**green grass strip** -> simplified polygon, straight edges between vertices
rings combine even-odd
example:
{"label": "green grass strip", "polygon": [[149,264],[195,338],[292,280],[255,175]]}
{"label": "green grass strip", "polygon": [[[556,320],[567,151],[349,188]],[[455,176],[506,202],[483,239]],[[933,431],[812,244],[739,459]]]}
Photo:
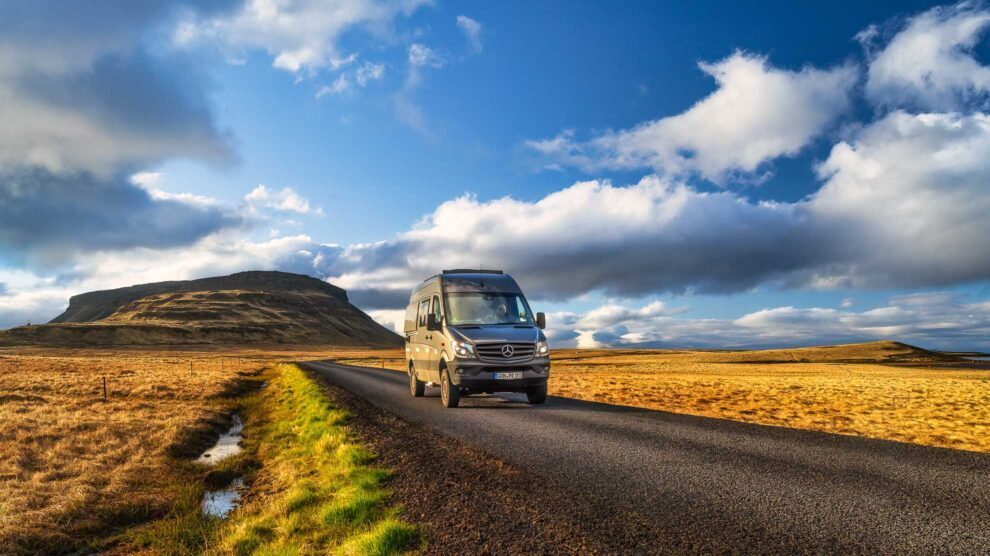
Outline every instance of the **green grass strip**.
{"label": "green grass strip", "polygon": [[203,489],[189,488],[184,498],[189,499],[176,516],[144,529],[136,538],[137,544],[156,552],[172,554],[203,553],[207,554],[270,555],[320,554],[391,555],[420,547],[418,530],[401,520],[398,508],[387,504],[388,493],[384,485],[389,473],[371,465],[375,455],[355,441],[346,428],[348,414],[330,403],[322,389],[299,367],[283,363],[268,371],[268,387],[245,399],[242,411],[246,422],[245,451],[224,466],[229,470],[245,470],[252,488],[246,502],[225,520],[206,518],[199,514],[196,497]]}

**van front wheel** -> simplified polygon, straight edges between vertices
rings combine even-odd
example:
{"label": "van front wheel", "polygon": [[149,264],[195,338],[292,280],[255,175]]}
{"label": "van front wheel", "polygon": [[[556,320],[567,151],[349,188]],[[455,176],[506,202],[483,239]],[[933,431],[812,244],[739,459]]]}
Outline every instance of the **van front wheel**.
{"label": "van front wheel", "polygon": [[419,380],[416,374],[414,367],[410,365],[408,373],[409,377],[409,386],[410,392],[413,397],[423,397],[425,388],[425,383]]}
{"label": "van front wheel", "polygon": [[529,404],[543,404],[546,400],[548,391],[546,382],[541,385],[531,387],[526,391],[527,399]]}
{"label": "van front wheel", "polygon": [[456,408],[459,403],[460,395],[459,388],[452,383],[447,369],[443,369],[441,379],[441,400],[444,407],[449,408]]}

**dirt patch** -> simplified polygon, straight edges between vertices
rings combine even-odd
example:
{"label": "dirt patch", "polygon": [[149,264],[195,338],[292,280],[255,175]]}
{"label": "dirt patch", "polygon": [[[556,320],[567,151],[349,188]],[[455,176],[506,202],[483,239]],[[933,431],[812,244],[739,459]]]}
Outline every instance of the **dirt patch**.
{"label": "dirt patch", "polygon": [[636,538],[636,521],[621,513],[594,508],[532,473],[526,472],[465,444],[427,428],[408,423],[340,388],[321,380],[331,400],[350,411],[352,418],[348,426],[378,455],[377,464],[394,472],[388,484],[394,501],[403,507],[402,518],[420,527],[427,543],[424,554],[601,554],[622,552],[621,548],[608,543],[610,537]]}

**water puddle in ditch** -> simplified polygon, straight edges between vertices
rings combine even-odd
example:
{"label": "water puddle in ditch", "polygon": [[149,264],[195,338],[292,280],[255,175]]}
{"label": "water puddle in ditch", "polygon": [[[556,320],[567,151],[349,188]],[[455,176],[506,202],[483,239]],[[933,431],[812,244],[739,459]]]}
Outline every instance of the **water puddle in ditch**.
{"label": "water puddle in ditch", "polygon": [[224,459],[239,453],[242,449],[240,443],[243,438],[243,423],[239,415],[234,414],[231,428],[221,435],[215,445],[203,453],[196,461],[203,464],[210,465],[215,465]]}
{"label": "water puddle in ditch", "polygon": [[[202,501],[201,507],[203,515],[223,519],[236,508],[240,501],[244,485],[243,478],[236,478],[226,488],[205,492]],[[240,443],[243,439],[243,422],[240,416],[236,414],[232,418],[232,423],[229,429],[221,435],[215,444],[201,455],[196,461],[199,463],[211,466],[216,465],[223,460],[239,453],[242,449]]]}
{"label": "water puddle in ditch", "polygon": [[240,501],[244,483],[241,478],[237,478],[226,488],[214,491],[205,491],[202,503],[202,510],[203,514],[209,517],[216,517],[222,519],[226,518],[230,512],[236,508]]}

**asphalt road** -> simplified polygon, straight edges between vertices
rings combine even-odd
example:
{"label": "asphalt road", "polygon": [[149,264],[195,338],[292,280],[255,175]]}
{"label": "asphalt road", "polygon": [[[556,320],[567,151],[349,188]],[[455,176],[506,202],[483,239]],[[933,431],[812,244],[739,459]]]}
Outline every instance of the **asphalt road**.
{"label": "asphalt road", "polygon": [[859,553],[990,554],[990,455],[682,415],[552,397],[542,407],[524,404],[524,396],[511,394],[463,398],[459,409],[445,410],[439,402],[437,388],[427,388],[428,397],[415,399],[409,395],[405,375],[392,371],[315,362],[303,364],[335,384],[410,422],[426,425],[477,447],[525,471],[545,476],[547,487],[595,509],[601,521],[618,524],[607,528],[617,552],[695,553]]}

